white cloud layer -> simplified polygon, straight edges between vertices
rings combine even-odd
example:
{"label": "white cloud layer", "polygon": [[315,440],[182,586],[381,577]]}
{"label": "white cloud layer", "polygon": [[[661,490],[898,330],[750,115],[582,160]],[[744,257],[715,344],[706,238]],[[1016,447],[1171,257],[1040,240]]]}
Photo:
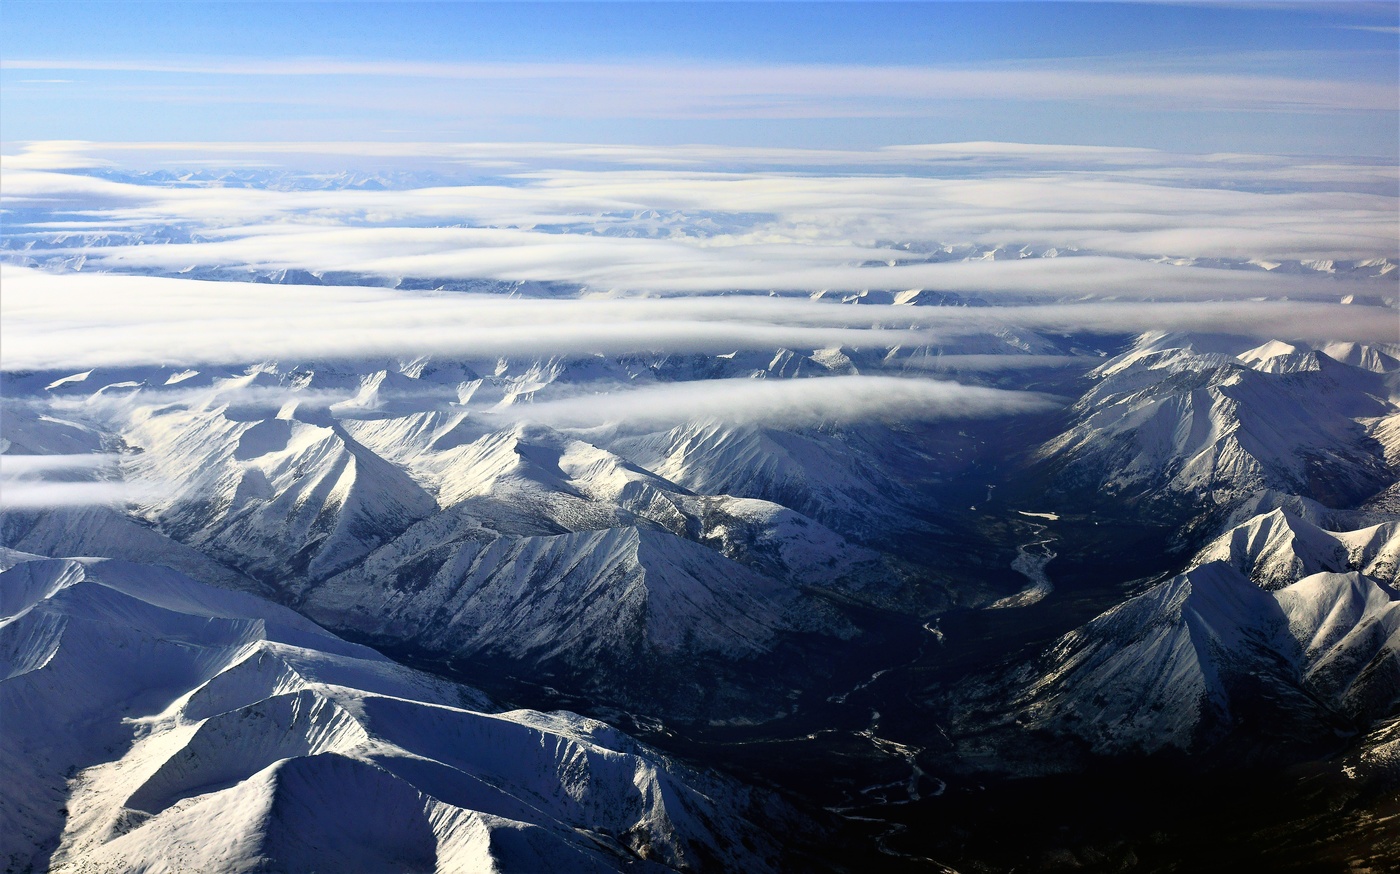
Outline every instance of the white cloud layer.
{"label": "white cloud layer", "polygon": [[[274,191],[250,187],[139,184],[22,167],[26,164],[79,162],[68,143],[17,156],[4,175],[3,200],[10,207],[60,209],[68,220],[104,228],[185,225],[217,240],[191,248],[177,244],[162,252],[93,252],[119,263],[241,263],[318,270],[442,271],[448,276],[522,271],[500,257],[527,244],[544,248],[518,255],[551,276],[575,267],[588,270],[586,251],[617,266],[596,281],[641,282],[640,266],[673,257],[704,267],[728,263],[732,274],[757,261],[770,273],[787,261],[833,267],[900,256],[880,242],[903,241],[1072,249],[1145,257],[1289,260],[1395,258],[1396,197],[1377,192],[1395,184],[1393,168],[1249,164],[1245,170],[1222,160],[1208,166],[1174,167],[1158,153],[1127,155],[1131,166],[1094,170],[1107,156],[1085,153],[1086,169],[1046,168],[1038,162],[1064,159],[1054,148],[1017,156],[1024,166],[937,177],[890,174],[829,175],[685,170],[533,171],[504,184],[474,184],[384,191],[355,189]],[[1253,173],[1259,186],[1299,186],[1299,176],[1312,179],[1302,190],[1232,190],[1220,186]],[[666,239],[630,240],[595,236],[600,232],[659,234]],[[583,263],[561,256],[563,242],[576,248]],[[891,150],[868,153],[878,167]],[[1018,154],[986,149],[969,157]]]}
{"label": "white cloud layer", "polygon": [[21,454],[0,454],[0,480],[18,480],[39,478],[55,474],[80,474],[106,470],[115,470],[119,456],[102,453],[83,453],[78,454],[29,455]]}
{"label": "white cloud layer", "polygon": [[399,291],[362,287],[293,286],[99,274],[54,274],[7,266],[0,268],[0,366],[9,371],[153,364],[244,363],[267,360],[433,355],[473,358],[631,353],[645,351],[723,353],[741,349],[878,348],[955,344],[957,338],[1009,329],[1062,333],[1134,333],[1149,330],[1198,330],[1258,337],[1323,341],[1394,342],[1395,313],[1384,308],[1289,301],[1086,302],[994,307],[853,305],[801,298],[734,296],[690,298],[531,299],[489,295]]}
{"label": "white cloud layer", "polygon": [[917,329],[884,329],[856,316],[856,327],[846,327],[833,305],[814,305],[809,318],[789,318],[786,313],[802,313],[759,300],[726,305],[724,301],[604,300],[525,300],[491,296],[399,292],[359,287],[282,286],[95,274],[53,275],[6,266],[0,274],[6,290],[0,301],[0,365],[9,370],[66,367],[82,361],[95,365],[237,363],[289,357],[328,358],[433,354],[484,358],[513,355],[612,354],[646,351],[721,353],[741,349],[853,347],[883,347],[921,342],[927,334]]}
{"label": "white cloud layer", "polygon": [[[1336,303],[1349,294],[1371,304],[1398,296],[1396,167],[1371,163],[1233,155],[1179,156],[1145,150],[983,143],[850,151],[549,145],[281,144],[94,144],[38,143],[5,164],[0,194],[7,209],[5,261],[46,265],[48,272],[7,265],[3,274],[0,366],[8,370],[420,355],[467,357],[615,354],[650,351],[717,354],[742,350],[922,347],[942,353],[991,350],[958,342],[979,332],[1132,333],[1149,330],[1224,331],[1269,340],[1394,342],[1394,309]],[[400,188],[322,186],[328,177],[130,175],[119,169],[121,156],[173,154],[166,149],[190,149],[207,161],[295,158],[313,153],[464,162],[463,183]],[[103,274],[107,271],[221,278],[304,270],[333,282],[504,284],[499,294],[451,294],[356,286],[275,285]],[[492,162],[517,162],[517,173],[487,181],[471,175]],[[948,301],[942,294],[977,306],[891,306]],[[107,161],[102,173],[62,172]],[[531,298],[510,296],[517,282]]]}
{"label": "white cloud layer", "polygon": [[0,510],[36,510],[86,506],[117,506],[141,500],[148,492],[124,482],[109,481],[81,482],[8,481],[0,483]]}

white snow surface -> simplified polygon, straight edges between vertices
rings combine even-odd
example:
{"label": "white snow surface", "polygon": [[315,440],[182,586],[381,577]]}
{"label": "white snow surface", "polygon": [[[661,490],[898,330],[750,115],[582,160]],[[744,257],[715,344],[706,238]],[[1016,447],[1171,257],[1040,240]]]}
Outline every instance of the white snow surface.
{"label": "white snow surface", "polygon": [[746,821],[758,800],[737,785],[684,768],[601,723],[568,713],[498,712],[476,691],[399,666],[369,649],[342,641],[293,612],[251,596],[207,587],[174,570],[113,560],[44,558],[8,549],[0,553],[0,651],[3,655],[0,708],[5,714],[0,813],[0,854],[12,870],[47,868],[55,872],[434,871],[599,871],[665,868],[770,871],[772,845]]}
{"label": "white snow surface", "polygon": [[1193,567],[1222,560],[1242,572],[1263,589],[1280,590],[1307,576],[1323,572],[1341,573],[1356,570],[1381,583],[1394,587],[1400,558],[1400,523],[1388,522],[1348,532],[1327,531],[1284,509],[1277,509],[1252,519],[1224,533],[1207,545],[1192,561]]}

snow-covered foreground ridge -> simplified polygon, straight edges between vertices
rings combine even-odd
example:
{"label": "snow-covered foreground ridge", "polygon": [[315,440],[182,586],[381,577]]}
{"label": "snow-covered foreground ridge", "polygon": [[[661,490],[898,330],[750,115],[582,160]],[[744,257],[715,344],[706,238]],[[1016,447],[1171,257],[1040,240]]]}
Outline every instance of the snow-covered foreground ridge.
{"label": "snow-covered foreground ridge", "polygon": [[765,801],[730,782],[685,768],[602,723],[567,713],[499,712],[477,691],[396,665],[368,648],[344,642],[294,613],[251,596],[210,588],[169,569],[114,560],[44,558],[5,549],[0,580],[4,781],[0,785],[0,854],[9,869],[65,872],[440,871],[770,870],[775,847],[755,827]]}

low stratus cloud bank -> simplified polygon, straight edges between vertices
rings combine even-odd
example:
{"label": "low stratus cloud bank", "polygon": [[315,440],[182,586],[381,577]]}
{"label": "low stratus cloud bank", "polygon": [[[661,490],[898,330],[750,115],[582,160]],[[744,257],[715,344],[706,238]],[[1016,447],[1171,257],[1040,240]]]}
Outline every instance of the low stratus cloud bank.
{"label": "low stratus cloud bank", "polygon": [[605,292],[679,294],[785,291],[800,292],[929,289],[970,294],[1054,297],[1089,295],[1146,299],[1244,297],[1336,298],[1344,293],[1322,277],[1276,275],[1260,271],[1231,271],[1104,257],[1048,258],[900,264],[909,253],[891,249],[858,249],[848,244],[820,248],[800,243],[729,239],[721,241],[620,238],[492,229],[346,228],[332,231],[280,229],[222,241],[161,245],[117,245],[67,252],[84,258],[88,268],[176,273],[192,267],[358,274],[375,278],[430,277],[437,281],[483,279],[511,282],[559,282]]}
{"label": "low stratus cloud bank", "polygon": [[298,287],[91,274],[51,275],[21,268],[5,267],[0,334],[6,370],[133,364],[236,363],[290,357],[332,358],[430,354],[481,357],[666,351],[723,353],[741,349],[853,347],[882,347],[926,341],[926,332],[874,326],[848,327],[820,316],[837,305],[813,305],[813,319],[791,318],[789,308],[766,306],[762,299],[722,307],[696,307],[687,301],[573,301],[523,300],[474,295],[407,293],[360,287]]}
{"label": "low stratus cloud bank", "polygon": [[661,352],[725,353],[741,349],[883,348],[934,345],[970,335],[1013,328],[1061,333],[1134,333],[1149,330],[1203,330],[1269,338],[1395,342],[1393,313],[1375,308],[1289,301],[1248,301],[1163,303],[1097,302],[991,307],[923,307],[892,305],[850,305],[818,300],[748,296],[685,298],[553,300],[435,292],[409,292],[363,287],[293,286],[98,274],[53,274],[7,265],[0,274],[6,290],[0,301],[0,342],[5,370],[156,364],[243,363],[270,359],[437,355],[475,358]]}

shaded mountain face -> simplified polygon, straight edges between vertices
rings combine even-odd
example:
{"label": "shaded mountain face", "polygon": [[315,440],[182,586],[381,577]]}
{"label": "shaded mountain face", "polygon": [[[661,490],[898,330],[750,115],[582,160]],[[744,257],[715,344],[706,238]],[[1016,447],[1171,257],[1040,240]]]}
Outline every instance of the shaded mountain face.
{"label": "shaded mountain face", "polygon": [[289,610],[248,595],[208,587],[167,568],[104,559],[52,559],[6,550],[0,575],[0,650],[4,652],[5,784],[0,790],[0,852],[11,870],[339,870],[344,871],[777,870],[777,846],[759,822],[792,818],[782,806],[724,779],[691,770],[599,722],[568,713],[501,712],[480,692],[402,667],[371,650],[337,638]]}
{"label": "shaded mountain face", "polygon": [[[987,694],[984,683],[1009,685],[1016,731],[1078,741],[1082,751],[1029,767],[1067,768],[1084,754],[1121,761],[1135,757],[1195,755],[1205,762],[1221,756],[1238,764],[1285,761],[1330,752],[1393,714],[1400,698],[1400,591],[1396,590],[1394,523],[1341,532],[1325,531],[1280,509],[1224,532],[1191,560],[1189,570],[1152,586],[1060,638],[1038,656],[996,678],[975,681],[968,690],[974,700]],[[987,716],[963,715],[968,730]]]}

